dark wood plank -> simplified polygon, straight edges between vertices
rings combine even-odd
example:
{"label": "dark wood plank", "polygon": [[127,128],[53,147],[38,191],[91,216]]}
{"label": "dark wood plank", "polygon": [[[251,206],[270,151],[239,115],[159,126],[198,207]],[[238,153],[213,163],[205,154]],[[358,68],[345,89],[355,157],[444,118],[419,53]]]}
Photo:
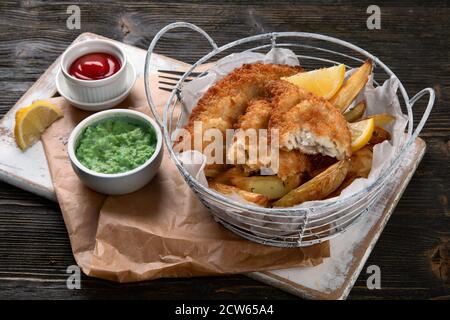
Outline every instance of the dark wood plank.
{"label": "dark wood plank", "polygon": [[[450,238],[449,183],[450,137],[450,70],[449,57],[450,41],[447,34],[450,27],[450,9],[446,1],[390,1],[380,4],[382,12],[382,30],[372,31],[366,29],[366,5],[359,1],[335,2],[319,5],[314,1],[282,1],[252,2],[206,1],[195,3],[171,2],[125,1],[107,4],[103,1],[79,3],[82,13],[82,30],[69,30],[65,27],[66,9],[73,1],[52,2],[29,0],[25,1],[1,1],[0,9],[0,115],[4,115],[14,103],[81,32],[90,31],[145,48],[159,29],[170,22],[184,20],[194,23],[205,29],[220,45],[253,34],[274,31],[306,31],[332,35],[354,43],[379,56],[400,78],[411,95],[428,85],[434,87],[438,95],[437,103],[422,135],[428,144],[428,151],[375,248],[349,297],[353,299],[376,299],[437,298],[450,296],[450,283],[448,279],[448,242]],[[167,279],[135,284],[121,285],[83,276],[82,290],[67,290],[65,283],[67,266],[74,264],[68,238],[58,205],[0,182],[0,298],[161,298],[165,299],[200,298],[241,298],[286,299],[294,296],[242,276],[186,279]],[[204,40],[187,32],[171,34],[158,51],[189,62],[203,54],[209,48]],[[367,290],[365,268],[373,264],[380,266],[382,274],[382,290]],[[423,110],[423,102],[418,108],[417,115]]]}

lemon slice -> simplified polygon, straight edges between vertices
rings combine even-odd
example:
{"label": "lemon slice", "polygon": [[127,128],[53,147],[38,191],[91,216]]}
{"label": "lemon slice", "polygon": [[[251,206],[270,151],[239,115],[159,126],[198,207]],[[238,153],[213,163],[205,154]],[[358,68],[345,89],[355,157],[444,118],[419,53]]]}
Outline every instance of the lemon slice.
{"label": "lemon slice", "polygon": [[36,142],[40,137],[42,132],[52,123],[63,115],[60,109],[51,103],[44,101],[37,101],[29,106],[22,108],[16,112],[14,133],[16,141],[19,147],[24,150]]}
{"label": "lemon slice", "polygon": [[305,89],[316,95],[325,99],[329,99],[334,96],[336,92],[340,89],[344,81],[345,73],[345,66],[342,64],[328,68],[324,68],[306,72],[299,73],[295,75],[289,77],[281,78],[297,86]]}
{"label": "lemon slice", "polygon": [[348,123],[349,129],[351,133],[351,145],[352,153],[360,149],[366,145],[369,141],[372,136],[375,126],[373,117],[368,119],[352,123]]}

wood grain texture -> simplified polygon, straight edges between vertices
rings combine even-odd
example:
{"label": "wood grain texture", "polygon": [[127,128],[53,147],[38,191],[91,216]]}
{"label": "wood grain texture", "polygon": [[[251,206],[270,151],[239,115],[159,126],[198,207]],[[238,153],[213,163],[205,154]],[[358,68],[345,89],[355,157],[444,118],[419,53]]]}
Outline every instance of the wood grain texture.
{"label": "wood grain texture", "polygon": [[[107,4],[106,1],[78,1],[81,9],[81,30],[66,29],[67,6],[77,1],[1,1],[0,9],[0,115],[4,114],[15,102],[80,33],[89,31],[145,48],[159,29],[173,21],[189,21],[205,29],[219,45],[257,33],[275,31],[304,31],[321,33],[341,38],[363,47],[383,60],[401,79],[410,95],[430,85],[437,90],[437,102],[422,135],[429,149],[368,261],[366,267],[373,264],[380,266],[382,274],[382,290],[370,290],[366,288],[367,274],[363,271],[349,297],[355,299],[371,299],[444,298],[450,296],[450,283],[445,272],[448,261],[448,242],[450,238],[449,180],[450,172],[450,78],[449,49],[450,9],[446,1],[388,1],[380,5],[382,14],[382,30],[372,31],[366,29],[367,5],[359,1],[331,2],[321,5],[316,1],[228,2],[203,1],[197,3],[142,1],[124,1]],[[56,204],[0,182],[0,298],[55,298],[154,298],[171,299],[194,298],[239,298],[290,299],[296,297],[242,276],[207,278],[159,280],[137,284],[120,285],[82,276],[82,290],[68,290],[65,283],[67,266],[74,263],[66,230],[57,204]],[[189,62],[206,52],[208,45],[203,39],[188,32],[171,33],[158,52]],[[425,103],[419,103],[416,115],[420,115]]]}

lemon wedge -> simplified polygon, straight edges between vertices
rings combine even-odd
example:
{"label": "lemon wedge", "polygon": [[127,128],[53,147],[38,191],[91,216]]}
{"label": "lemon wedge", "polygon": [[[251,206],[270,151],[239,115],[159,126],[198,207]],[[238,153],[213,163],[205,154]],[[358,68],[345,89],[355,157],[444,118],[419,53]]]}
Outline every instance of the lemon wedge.
{"label": "lemon wedge", "polygon": [[345,73],[345,66],[342,64],[332,67],[319,69],[307,72],[303,72],[289,77],[281,78],[297,86],[305,89],[316,95],[325,99],[329,99],[334,96],[336,92],[340,89],[344,81]]}
{"label": "lemon wedge", "polygon": [[15,117],[15,127],[14,132],[16,141],[19,147],[24,150],[35,143],[40,137],[43,131],[54,122],[54,121],[63,116],[62,112],[57,106],[45,101],[37,101],[32,104],[17,111]]}
{"label": "lemon wedge", "polygon": [[369,118],[364,120],[352,123],[348,123],[348,126],[351,133],[351,146],[352,152],[359,150],[367,144],[371,138],[375,127],[375,122],[373,118]]}

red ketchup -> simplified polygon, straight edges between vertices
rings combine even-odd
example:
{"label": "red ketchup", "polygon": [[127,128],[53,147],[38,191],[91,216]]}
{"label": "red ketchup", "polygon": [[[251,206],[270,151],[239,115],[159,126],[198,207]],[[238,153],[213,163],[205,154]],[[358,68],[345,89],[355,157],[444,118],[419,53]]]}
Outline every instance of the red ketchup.
{"label": "red ketchup", "polygon": [[121,67],[120,61],[114,56],[110,54],[106,53],[97,52],[95,53],[90,53],[82,56],[76,59],[71,65],[69,69],[69,74],[74,77],[83,80],[98,80],[106,78],[111,76],[118,72]]}

